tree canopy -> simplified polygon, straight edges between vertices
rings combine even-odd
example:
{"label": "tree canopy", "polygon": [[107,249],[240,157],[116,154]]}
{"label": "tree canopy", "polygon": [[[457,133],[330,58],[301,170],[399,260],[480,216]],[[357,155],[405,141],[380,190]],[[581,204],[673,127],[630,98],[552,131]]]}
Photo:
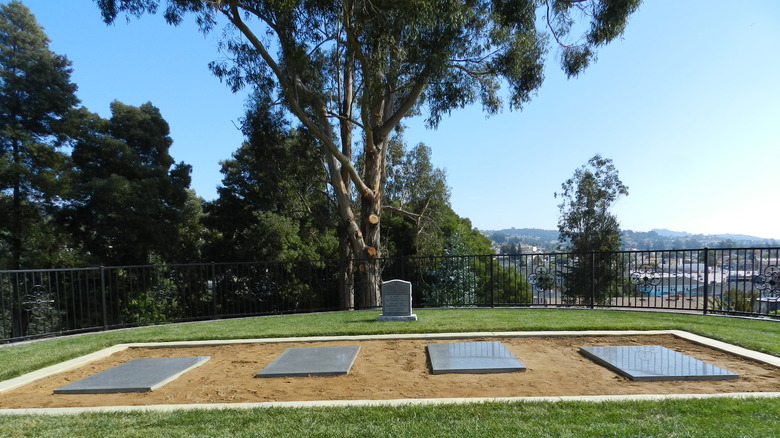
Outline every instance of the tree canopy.
{"label": "tree canopy", "polygon": [[389,255],[440,255],[443,247],[444,232],[442,226],[447,215],[451,212],[450,201],[450,192],[444,171],[434,167],[431,161],[431,149],[422,142],[408,151],[399,134],[391,141],[388,162],[383,219],[386,239],[384,245]]}
{"label": "tree canopy", "polygon": [[617,218],[608,211],[619,197],[628,195],[628,189],[619,178],[619,173],[610,159],[595,155],[586,164],[575,170],[574,175],[562,184],[562,193],[554,195],[561,198],[559,225],[558,224],[560,239],[568,243],[569,249],[575,252],[604,251],[618,251],[620,247],[620,232]]}
{"label": "tree canopy", "polygon": [[[405,117],[425,111],[429,125],[436,126],[443,116],[456,109],[479,101],[487,113],[499,112],[506,99],[510,108],[521,109],[543,81],[543,61],[552,37],[561,49],[561,63],[568,76],[578,75],[596,56],[596,49],[622,34],[630,14],[637,9],[640,0],[498,0],[290,1],[226,0],[222,1],[180,0],[163,2],[156,0],[96,0],[106,22],[112,22],[122,13],[134,16],[162,11],[167,22],[179,25],[187,14],[193,14],[204,33],[226,23],[222,49],[230,58],[211,64],[213,72],[236,90],[248,84],[274,93],[282,105],[299,120],[322,147],[340,217],[341,242],[349,247],[339,252],[369,259],[380,256],[380,223],[387,157],[391,135]],[[360,305],[372,306],[378,303],[378,268],[373,263],[359,265],[369,287],[357,298]],[[353,148],[355,131],[362,146],[363,164],[359,172]],[[353,192],[360,198],[359,213],[354,206]],[[572,30],[585,28],[582,35],[572,35]]]}
{"label": "tree canopy", "polygon": [[230,159],[222,162],[223,185],[218,188],[219,198],[206,206],[207,216],[204,220],[213,234],[207,252],[210,260],[229,261],[274,260],[309,260],[335,257],[334,209],[327,193],[327,178],[322,156],[311,144],[313,140],[304,129],[292,129],[279,107],[273,108],[266,95],[256,94],[249,103],[242,127],[246,140]]}
{"label": "tree canopy", "polygon": [[74,118],[80,122],[72,155],[75,170],[73,192],[63,214],[69,229],[100,264],[119,265],[142,264],[158,261],[153,258],[171,259],[180,244],[178,240],[181,225],[187,222],[191,166],[183,163],[176,164],[168,152],[173,140],[169,136],[169,127],[157,108],[150,103],[135,107],[115,101],[111,104],[112,118],[106,120],[82,108]]}
{"label": "tree canopy", "polygon": [[9,264],[17,269],[23,265],[45,263],[45,258],[24,249],[36,246],[42,234],[49,237],[46,206],[61,194],[63,173],[67,166],[66,156],[58,151],[65,129],[63,121],[68,113],[79,102],[75,94],[77,87],[70,80],[70,62],[63,56],[51,52],[48,47],[49,40],[29,10],[17,0],[0,6],[0,220],[0,251],[5,247],[11,253]]}
{"label": "tree canopy", "polygon": [[[559,237],[575,255],[576,264],[566,273],[567,281],[568,295],[576,300],[590,295],[599,301],[606,298],[609,284],[615,280],[612,266],[618,261],[614,254],[621,248],[621,234],[618,219],[609,209],[619,197],[628,195],[628,187],[623,184],[611,159],[595,155],[586,164],[575,170],[574,175],[562,184],[562,192],[555,197],[561,197],[559,224]],[[599,253],[600,260],[596,262],[593,257],[595,252]]]}

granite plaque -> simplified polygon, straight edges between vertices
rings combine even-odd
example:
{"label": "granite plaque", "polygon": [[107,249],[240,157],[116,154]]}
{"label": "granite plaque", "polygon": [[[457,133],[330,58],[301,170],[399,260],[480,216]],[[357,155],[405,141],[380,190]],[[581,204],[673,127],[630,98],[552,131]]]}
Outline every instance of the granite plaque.
{"label": "granite plaque", "polygon": [[392,281],[383,282],[381,291],[382,299],[383,312],[378,318],[379,321],[416,321],[418,316],[412,313],[412,286],[410,282],[399,280],[390,280]]}
{"label": "granite plaque", "polygon": [[488,373],[504,373],[526,370],[525,366],[500,342],[456,342],[452,343],[432,343],[427,345],[433,374],[458,373],[483,374]]}
{"label": "granite plaque", "polygon": [[580,351],[583,355],[623,376],[635,381],[703,380],[722,380],[737,379],[739,375],[662,346],[620,346],[598,347],[581,347]]}
{"label": "granite plaque", "polygon": [[54,390],[54,394],[100,394],[146,392],[154,390],[172,381],[186,372],[205,363],[211,358],[207,356],[193,357],[156,358],[134,359],[101,372]]}
{"label": "granite plaque", "polygon": [[333,347],[303,347],[289,348],[256,374],[256,377],[266,378],[275,377],[335,376],[348,374],[360,350],[360,346],[335,346]]}

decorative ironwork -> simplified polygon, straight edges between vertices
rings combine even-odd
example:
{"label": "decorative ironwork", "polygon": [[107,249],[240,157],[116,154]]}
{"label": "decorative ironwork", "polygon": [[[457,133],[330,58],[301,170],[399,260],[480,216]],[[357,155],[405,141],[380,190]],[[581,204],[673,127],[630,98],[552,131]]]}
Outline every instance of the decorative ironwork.
{"label": "decorative ironwork", "polygon": [[756,288],[761,291],[762,294],[766,294],[775,297],[780,297],[780,266],[768,266],[763,273],[757,276],[752,280]]}
{"label": "decorative ironwork", "polygon": [[643,268],[631,273],[630,278],[631,283],[635,285],[640,292],[647,293],[652,291],[661,284],[661,276],[652,269]]}
{"label": "decorative ironwork", "polygon": [[26,293],[22,302],[22,308],[33,315],[37,316],[50,310],[53,306],[54,300],[52,299],[48,290],[44,285],[35,285]]}
{"label": "decorative ironwork", "polygon": [[552,290],[556,284],[560,283],[560,275],[558,272],[552,271],[546,266],[539,266],[535,268],[533,273],[528,276],[528,282],[540,291],[545,291]]}

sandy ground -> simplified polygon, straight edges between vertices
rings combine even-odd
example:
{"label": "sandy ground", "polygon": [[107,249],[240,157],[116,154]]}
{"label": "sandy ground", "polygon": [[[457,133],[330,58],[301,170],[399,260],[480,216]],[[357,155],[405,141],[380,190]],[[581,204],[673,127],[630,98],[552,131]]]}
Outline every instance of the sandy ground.
{"label": "sandy ground", "polygon": [[[54,375],[0,395],[0,408],[76,407],[133,405],[331,400],[377,400],[421,398],[546,396],[753,392],[780,392],[780,368],[744,359],[668,335],[648,335],[625,337],[542,337],[469,339],[469,341],[501,341],[527,367],[527,371],[496,374],[431,374],[425,346],[430,342],[455,342],[455,340],[415,340],[359,341],[255,344],[176,348],[132,348],[86,365],[78,369]],[[616,374],[584,357],[578,351],[579,347],[600,345],[661,345],[739,374],[740,379],[722,381],[633,382]],[[211,360],[159,389],[145,393],[94,395],[53,394],[53,390],[134,358],[210,356]],[[334,377],[254,378],[255,374],[287,348],[291,347],[359,345],[361,349],[349,375]]]}

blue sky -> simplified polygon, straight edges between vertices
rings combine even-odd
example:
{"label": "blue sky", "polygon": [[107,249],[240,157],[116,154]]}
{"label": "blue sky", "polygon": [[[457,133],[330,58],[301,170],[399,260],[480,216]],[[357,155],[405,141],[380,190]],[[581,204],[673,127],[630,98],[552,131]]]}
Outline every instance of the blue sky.
{"label": "blue sky", "polygon": [[[557,51],[552,48],[544,85],[522,112],[508,112],[486,119],[478,106],[454,112],[434,131],[424,129],[421,120],[411,120],[405,137],[410,146],[422,141],[432,148],[434,165],[446,169],[455,211],[483,230],[517,227],[556,229],[558,217],[557,201],[553,195],[576,169],[597,153],[612,159],[630,193],[613,208],[623,228],[642,232],[657,228],[708,234],[733,233],[780,239],[780,55],[780,2],[776,0],[727,1],[723,0],[647,0],[630,21],[624,37],[599,51],[599,60],[577,79],[568,80],[556,65]],[[79,97],[87,108],[108,118],[111,100],[136,105],[151,101],[171,126],[173,158],[193,165],[193,187],[204,199],[213,199],[221,179],[219,161],[230,157],[243,139],[236,126],[243,113],[245,94],[235,95],[208,72],[207,63],[220,58],[216,36],[201,36],[191,20],[176,28],[167,26],[160,15],[105,26],[92,0],[24,0],[52,41],[50,49],[71,59]]]}

